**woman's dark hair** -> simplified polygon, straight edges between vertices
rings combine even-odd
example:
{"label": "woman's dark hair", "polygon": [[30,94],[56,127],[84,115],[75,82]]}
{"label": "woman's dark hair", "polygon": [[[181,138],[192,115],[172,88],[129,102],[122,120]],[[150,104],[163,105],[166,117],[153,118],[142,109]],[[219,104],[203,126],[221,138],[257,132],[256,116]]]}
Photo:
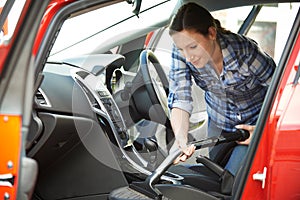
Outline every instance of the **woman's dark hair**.
{"label": "woman's dark hair", "polygon": [[180,8],[177,13],[174,17],[169,27],[169,34],[172,35],[177,32],[179,32],[183,30],[188,30],[195,31],[205,36],[208,34],[208,28],[210,27],[214,27],[220,32],[224,33],[228,33],[231,32],[222,28],[220,22],[212,16],[208,10],[201,6],[195,3],[187,3]]}

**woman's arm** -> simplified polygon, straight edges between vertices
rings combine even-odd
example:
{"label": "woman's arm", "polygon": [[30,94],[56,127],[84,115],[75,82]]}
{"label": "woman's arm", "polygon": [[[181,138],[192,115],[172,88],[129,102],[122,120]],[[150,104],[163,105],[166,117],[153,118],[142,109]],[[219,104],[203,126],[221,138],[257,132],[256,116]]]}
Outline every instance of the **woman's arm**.
{"label": "woman's arm", "polygon": [[171,111],[171,123],[172,127],[175,137],[175,141],[174,145],[177,145],[183,152],[183,154],[177,158],[174,162],[174,164],[176,164],[180,161],[184,161],[183,162],[187,159],[193,154],[195,150],[195,146],[194,145],[190,146],[187,146],[188,139],[189,121],[189,113],[181,109],[177,108],[173,108]]}

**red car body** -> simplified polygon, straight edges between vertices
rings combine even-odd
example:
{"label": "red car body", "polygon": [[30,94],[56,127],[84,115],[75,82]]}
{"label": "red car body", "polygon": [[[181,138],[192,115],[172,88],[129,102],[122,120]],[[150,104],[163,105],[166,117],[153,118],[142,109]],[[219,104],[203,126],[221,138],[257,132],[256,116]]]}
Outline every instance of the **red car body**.
{"label": "red car body", "polygon": [[[266,126],[253,161],[243,195],[243,199],[298,199],[300,196],[299,192],[300,184],[298,180],[300,176],[300,149],[298,143],[300,127],[297,111],[299,111],[299,105],[298,100],[300,96],[299,89],[299,83],[294,84],[293,80],[298,69],[299,63],[295,63],[299,58],[300,41],[299,32],[294,47],[294,48],[291,52],[290,57],[277,93],[276,98],[272,106],[272,110],[266,122]],[[262,188],[262,182],[253,180],[253,175],[257,173],[263,173],[264,167],[267,169],[265,181],[265,188]]]}
{"label": "red car body", "polygon": [[[252,160],[247,167],[249,173],[243,174],[245,177],[245,184],[239,192],[241,193],[241,199],[300,199],[300,147],[299,143],[300,139],[300,119],[299,115],[300,109],[300,88],[298,78],[295,83],[293,82],[297,73],[300,55],[299,51],[300,47],[299,27],[295,34],[294,39],[290,53],[286,57],[287,61],[281,75],[280,83],[273,95],[277,97],[272,100],[271,111],[267,116],[261,134],[257,134],[257,149],[253,149]],[[4,112],[0,109],[0,149],[1,153],[0,160],[0,179],[2,174],[12,174],[14,181],[12,187],[0,184],[0,196],[12,200],[17,199],[17,194],[20,187],[20,175],[21,171],[20,162],[22,155],[21,151],[22,139],[22,119],[29,113],[12,112]],[[26,13],[36,1],[31,1],[27,0],[16,29],[8,45],[0,45],[0,78],[3,77],[10,66],[12,55],[18,53],[18,49],[13,48],[20,39],[24,24],[28,17]],[[49,25],[56,14],[66,5],[75,1],[73,0],[52,0],[45,10],[35,37],[32,47],[30,57],[34,58],[42,48],[41,45]],[[2,97],[10,98],[3,94],[4,90],[0,90]],[[13,163],[13,167],[9,167],[9,163]],[[2,107],[3,99],[0,102],[0,107]],[[20,109],[25,112],[27,109]],[[45,8],[45,3],[41,9]],[[21,99],[19,104],[22,104]]]}

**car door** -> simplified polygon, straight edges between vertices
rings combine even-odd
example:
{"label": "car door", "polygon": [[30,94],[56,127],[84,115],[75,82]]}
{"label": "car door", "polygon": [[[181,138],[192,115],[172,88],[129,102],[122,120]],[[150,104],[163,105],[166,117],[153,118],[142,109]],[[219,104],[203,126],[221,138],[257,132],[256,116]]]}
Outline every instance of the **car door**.
{"label": "car door", "polygon": [[[242,194],[242,199],[295,199],[299,198],[299,167],[300,169],[299,155],[300,149],[298,144],[300,123],[297,113],[299,109],[299,80],[300,40],[299,29],[300,17],[298,11],[280,60],[277,71],[272,81],[266,101],[265,105],[262,109],[262,114],[256,129],[256,133],[260,132],[263,134],[256,134],[253,138],[253,143],[250,147],[250,155],[246,161],[243,173],[243,181],[246,181],[244,189],[242,183],[238,186],[236,194]],[[247,170],[250,171],[247,177]]]}
{"label": "car door", "polygon": [[0,195],[5,199],[30,199],[31,194],[34,184],[37,172],[37,167],[36,162],[30,159],[25,156],[24,147],[29,123],[31,106],[32,102],[33,88],[34,57],[31,52],[39,25],[45,9],[48,3],[47,1],[15,1],[9,0],[3,2],[1,14],[1,30],[3,30],[3,34],[1,37],[0,52],[0,146],[1,155],[0,160]]}

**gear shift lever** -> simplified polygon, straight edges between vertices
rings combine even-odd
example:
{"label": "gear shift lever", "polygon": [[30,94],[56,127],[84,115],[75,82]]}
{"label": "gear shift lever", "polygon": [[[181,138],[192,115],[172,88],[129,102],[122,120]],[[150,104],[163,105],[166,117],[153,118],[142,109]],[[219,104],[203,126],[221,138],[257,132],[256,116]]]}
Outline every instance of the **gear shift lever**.
{"label": "gear shift lever", "polygon": [[152,170],[154,168],[156,164],[157,156],[158,145],[156,141],[152,138],[145,138],[144,140],[144,144],[150,156],[149,164]]}

